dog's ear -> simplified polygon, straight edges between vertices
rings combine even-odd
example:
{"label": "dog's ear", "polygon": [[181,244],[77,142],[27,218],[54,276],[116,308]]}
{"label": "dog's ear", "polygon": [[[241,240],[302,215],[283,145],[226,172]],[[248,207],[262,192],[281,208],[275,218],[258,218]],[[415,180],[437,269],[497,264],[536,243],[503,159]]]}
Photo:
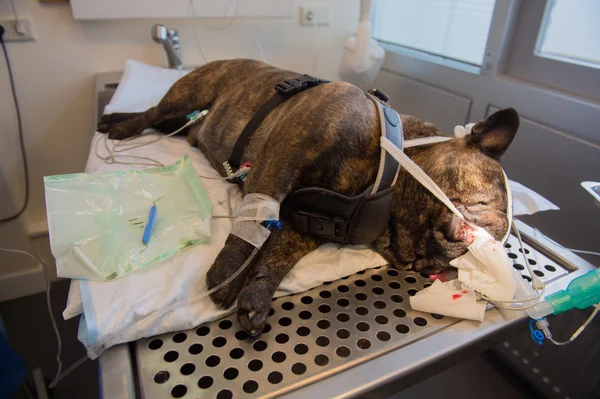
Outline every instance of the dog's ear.
{"label": "dog's ear", "polygon": [[519,127],[519,114],[512,108],[508,108],[496,112],[473,126],[472,130],[472,134],[468,135],[467,138],[469,144],[475,146],[482,152],[492,158],[499,160],[513,140]]}

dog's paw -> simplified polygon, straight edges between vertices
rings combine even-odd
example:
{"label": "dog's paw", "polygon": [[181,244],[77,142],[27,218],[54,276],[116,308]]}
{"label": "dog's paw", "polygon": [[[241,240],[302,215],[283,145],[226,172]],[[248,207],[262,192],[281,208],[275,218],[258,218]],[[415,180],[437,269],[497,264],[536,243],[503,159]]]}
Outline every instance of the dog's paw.
{"label": "dog's paw", "polygon": [[106,114],[102,115],[97,125],[97,131],[101,133],[108,133],[115,124],[125,121],[130,118],[136,114],[124,113],[114,113],[110,114]]}
{"label": "dog's paw", "polygon": [[[125,121],[112,124],[106,128],[106,133],[107,131],[109,139],[122,140],[140,134],[144,127],[139,127],[129,121]],[[100,123],[98,127],[106,127],[104,126],[100,126]]]}
{"label": "dog's paw", "polygon": [[242,327],[246,330],[253,336],[259,335],[264,330],[271,305],[274,291],[267,279],[259,280],[251,279],[247,285],[242,290],[238,299],[238,319]]}
{"label": "dog's paw", "polygon": [[[222,284],[237,272],[246,261],[254,249],[254,247],[240,238],[230,234],[226,241],[224,246],[211,266],[206,276],[206,282],[209,289],[212,289]],[[248,265],[237,277],[217,291],[211,294],[210,297],[217,306],[223,309],[228,309],[233,304],[242,288],[248,274],[252,269],[252,265]]]}
{"label": "dog's paw", "polygon": [[112,125],[113,124],[99,122],[96,128],[97,131],[101,133],[107,133],[110,129]]}
{"label": "dog's paw", "polygon": [[[238,277],[209,296],[211,299],[220,309],[229,309],[238,297],[240,291],[242,287],[243,279]],[[209,270],[206,277],[207,286],[210,290],[218,286],[228,279],[227,278],[234,273],[228,273],[222,269],[214,265]]]}

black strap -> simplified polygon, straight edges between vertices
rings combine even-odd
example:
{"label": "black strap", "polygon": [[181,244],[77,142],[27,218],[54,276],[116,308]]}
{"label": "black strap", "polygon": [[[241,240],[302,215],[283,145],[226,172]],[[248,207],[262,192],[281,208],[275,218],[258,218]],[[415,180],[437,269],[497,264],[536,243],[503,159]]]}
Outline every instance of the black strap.
{"label": "black strap", "polygon": [[247,124],[238,138],[232,151],[229,161],[229,165],[235,170],[239,168],[244,150],[252,135],[258,128],[267,116],[278,106],[290,97],[300,92],[323,83],[328,83],[329,81],[306,74],[292,79],[282,81],[276,84],[275,88],[276,93],[260,107]]}

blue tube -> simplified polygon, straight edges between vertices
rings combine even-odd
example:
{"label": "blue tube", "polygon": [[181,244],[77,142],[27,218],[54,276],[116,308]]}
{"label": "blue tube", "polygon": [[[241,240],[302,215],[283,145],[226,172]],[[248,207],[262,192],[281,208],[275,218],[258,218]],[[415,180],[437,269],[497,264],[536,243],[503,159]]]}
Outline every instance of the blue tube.
{"label": "blue tube", "polygon": [[144,231],[142,239],[142,244],[147,245],[150,239],[151,234],[156,214],[157,209],[155,204],[154,203],[150,210],[147,222]]}

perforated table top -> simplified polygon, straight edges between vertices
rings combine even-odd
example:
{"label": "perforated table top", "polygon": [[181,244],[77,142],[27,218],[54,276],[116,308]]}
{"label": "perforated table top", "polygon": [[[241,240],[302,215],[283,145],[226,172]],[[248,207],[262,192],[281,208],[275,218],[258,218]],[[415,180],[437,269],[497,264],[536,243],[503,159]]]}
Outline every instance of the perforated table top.
{"label": "perforated table top", "polygon": [[[432,283],[428,277],[413,272],[402,272],[386,267],[380,267],[320,286],[306,292],[274,300],[266,329],[260,337],[252,339],[240,328],[235,314],[190,330],[139,340],[135,345],[140,387],[144,398],[206,398],[275,397],[340,372],[432,334],[458,321],[452,318],[412,311],[407,298]],[[567,274],[566,270],[544,255],[525,243],[526,257],[536,275],[546,282]],[[506,245],[509,256],[514,262],[514,268],[530,280],[516,239],[512,235]]]}

